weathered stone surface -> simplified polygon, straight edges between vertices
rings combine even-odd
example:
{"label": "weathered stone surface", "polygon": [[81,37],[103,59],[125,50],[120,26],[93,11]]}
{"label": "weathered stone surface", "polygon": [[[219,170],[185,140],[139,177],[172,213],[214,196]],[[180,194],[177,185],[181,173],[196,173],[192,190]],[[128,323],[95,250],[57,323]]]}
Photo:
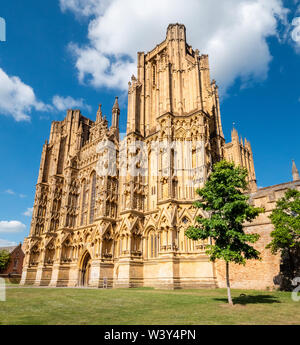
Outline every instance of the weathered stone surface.
{"label": "weathered stone surface", "polygon": [[[281,192],[271,188],[256,192],[256,182],[252,151],[249,141],[240,142],[236,129],[232,131],[232,142],[226,144],[222,130],[217,83],[210,80],[208,55],[202,55],[187,44],[184,24],[169,24],[165,40],[148,53],[138,52],[137,78],[133,75],[129,83],[126,146],[121,145],[119,138],[119,121],[120,111],[117,98],[112,108],[112,126],[108,129],[108,123],[99,106],[95,122],[85,117],[77,110],[68,110],[64,120],[52,122],[49,140],[43,146],[30,233],[24,244],[25,255],[22,284],[61,286],[78,286],[86,284],[96,287],[124,287],[149,286],[169,288],[215,287],[224,285],[224,271],[222,263],[212,264],[205,254],[206,242],[188,240],[184,234],[185,229],[195,221],[196,216],[206,216],[201,211],[194,208],[193,203],[196,197],[195,188],[203,186],[214,163],[224,158],[246,167],[249,172],[250,192],[256,205],[267,204],[270,209]],[[263,249],[272,227],[266,215],[246,229],[262,233],[261,241],[258,245],[263,250],[263,261],[250,263],[245,267],[232,267],[232,276],[235,286],[259,288],[270,286],[274,275],[278,270],[278,259]],[[136,176],[131,172],[132,165],[120,161],[115,167],[117,174],[109,173],[101,174],[109,165],[114,156],[105,156],[108,150],[99,150],[99,144],[108,141],[113,144],[117,157],[125,152],[127,157],[137,157],[143,150],[136,142],[142,143],[147,154],[135,162],[135,169],[147,168],[145,175],[141,169]],[[168,143],[166,147],[155,148],[164,142]]]}

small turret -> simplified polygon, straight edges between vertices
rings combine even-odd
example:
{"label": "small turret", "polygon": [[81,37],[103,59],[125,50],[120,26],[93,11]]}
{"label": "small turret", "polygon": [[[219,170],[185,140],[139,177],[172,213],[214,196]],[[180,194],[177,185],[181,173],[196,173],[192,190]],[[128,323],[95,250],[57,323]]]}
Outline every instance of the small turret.
{"label": "small turret", "polygon": [[235,128],[234,126],[231,132],[231,137],[233,141],[234,139],[238,141],[239,141],[239,138],[237,130]]}
{"label": "small turret", "polygon": [[102,121],[102,111],[101,106],[103,105],[99,104],[99,107],[97,113],[96,119],[96,123],[98,123]]}
{"label": "small turret", "polygon": [[252,151],[251,145],[249,141],[247,141],[246,137],[244,143],[245,148],[249,150],[249,152],[253,152]]}
{"label": "small turret", "polygon": [[293,181],[296,181],[300,179],[298,170],[294,161],[293,159],[292,170]]}
{"label": "small turret", "polygon": [[118,101],[118,97],[116,97],[115,100],[115,102],[112,109],[112,127],[114,128],[118,128],[119,126],[119,119],[120,111]]}

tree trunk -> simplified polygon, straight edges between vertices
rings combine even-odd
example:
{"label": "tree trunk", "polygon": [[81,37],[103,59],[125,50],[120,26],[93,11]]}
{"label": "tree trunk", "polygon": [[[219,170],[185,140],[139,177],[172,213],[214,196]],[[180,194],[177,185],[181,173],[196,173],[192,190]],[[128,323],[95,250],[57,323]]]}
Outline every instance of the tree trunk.
{"label": "tree trunk", "polygon": [[294,273],[295,273],[294,258],[293,254],[290,248],[288,248],[289,264],[290,271],[289,274],[292,281],[295,278]]}
{"label": "tree trunk", "polygon": [[233,304],[231,296],[230,284],[229,277],[229,262],[226,261],[226,277],[227,291],[228,299],[228,303],[232,306]]}

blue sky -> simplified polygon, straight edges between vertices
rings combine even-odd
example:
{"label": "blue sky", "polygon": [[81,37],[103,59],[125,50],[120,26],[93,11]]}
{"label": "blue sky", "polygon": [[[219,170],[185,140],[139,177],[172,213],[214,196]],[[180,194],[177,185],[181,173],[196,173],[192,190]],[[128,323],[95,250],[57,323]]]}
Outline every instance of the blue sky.
{"label": "blue sky", "polygon": [[221,111],[223,127],[226,141],[230,141],[230,133],[234,121],[239,134],[251,142],[258,183],[262,187],[291,181],[292,158],[300,169],[299,133],[300,119],[300,42],[295,39],[300,21],[300,1],[260,0],[223,0],[216,8],[215,0],[209,1],[190,0],[188,9],[180,0],[151,1],[151,8],[148,2],[133,0],[55,0],[51,1],[23,0],[0,1],[0,16],[6,20],[6,42],[0,42],[0,150],[2,161],[0,176],[0,245],[20,242],[29,232],[34,195],[42,146],[49,135],[51,121],[64,119],[67,107],[80,108],[85,116],[95,118],[98,104],[102,103],[104,112],[110,121],[114,96],[120,96],[121,113],[120,122],[121,132],[126,131],[126,85],[132,73],[136,73],[135,62],[136,51],[148,51],[165,38],[165,32],[169,22],[180,22],[186,25],[188,43],[210,56],[212,77],[216,79],[222,94]]}

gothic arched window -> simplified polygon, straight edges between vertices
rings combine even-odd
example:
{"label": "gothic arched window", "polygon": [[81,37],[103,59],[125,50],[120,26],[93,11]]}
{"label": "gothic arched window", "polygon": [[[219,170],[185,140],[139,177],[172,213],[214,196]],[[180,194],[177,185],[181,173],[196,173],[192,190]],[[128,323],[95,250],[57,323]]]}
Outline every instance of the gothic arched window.
{"label": "gothic arched window", "polygon": [[153,65],[152,72],[153,85],[157,84],[156,83],[156,67],[157,66]]}
{"label": "gothic arched window", "polygon": [[158,256],[159,246],[159,238],[157,234],[156,235],[154,231],[151,231],[148,236],[148,258],[155,258]]}
{"label": "gothic arched window", "polygon": [[90,217],[89,222],[90,224],[94,222],[95,207],[96,189],[96,175],[94,171],[91,178],[91,194],[90,211]]}
{"label": "gothic arched window", "polygon": [[88,185],[85,180],[83,180],[82,185],[82,197],[81,214],[81,219],[80,224],[81,226],[86,224],[86,219],[88,204],[87,206],[88,198]]}

